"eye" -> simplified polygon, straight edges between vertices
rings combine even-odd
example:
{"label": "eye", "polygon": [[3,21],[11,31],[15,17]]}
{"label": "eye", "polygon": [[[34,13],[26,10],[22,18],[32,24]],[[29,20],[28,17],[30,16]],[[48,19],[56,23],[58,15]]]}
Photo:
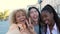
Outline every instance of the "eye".
{"label": "eye", "polygon": [[19,18],[21,16],[16,16]]}
{"label": "eye", "polygon": [[49,16],[46,15],[42,15],[41,18],[45,18]]}
{"label": "eye", "polygon": [[22,16],[25,16],[25,14],[22,14]]}
{"label": "eye", "polygon": [[32,12],[34,11],[30,11],[30,14],[34,13]]}
{"label": "eye", "polygon": [[36,10],[35,12],[37,12]]}

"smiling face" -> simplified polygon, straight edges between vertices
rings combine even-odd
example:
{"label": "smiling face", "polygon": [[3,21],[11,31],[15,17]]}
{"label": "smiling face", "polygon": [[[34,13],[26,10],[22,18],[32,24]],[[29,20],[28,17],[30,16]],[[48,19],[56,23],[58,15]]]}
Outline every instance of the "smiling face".
{"label": "smiling face", "polygon": [[45,23],[46,24],[51,25],[53,20],[53,13],[49,13],[48,11],[42,11],[41,14],[42,19]]}
{"label": "smiling face", "polygon": [[38,19],[38,11],[36,9],[32,8],[30,11],[30,16],[33,21],[37,21]]}
{"label": "smiling face", "polygon": [[20,12],[16,12],[15,18],[16,16],[16,22],[19,23],[21,22],[25,22],[26,16],[26,14],[22,11],[18,11]]}

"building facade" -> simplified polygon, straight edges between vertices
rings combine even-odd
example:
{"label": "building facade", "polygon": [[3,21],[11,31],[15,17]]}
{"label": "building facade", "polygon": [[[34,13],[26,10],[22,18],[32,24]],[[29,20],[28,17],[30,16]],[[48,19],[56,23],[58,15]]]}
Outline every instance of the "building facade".
{"label": "building facade", "polygon": [[41,10],[45,5],[49,4],[52,5],[55,10],[60,18],[60,0],[42,0],[41,6]]}

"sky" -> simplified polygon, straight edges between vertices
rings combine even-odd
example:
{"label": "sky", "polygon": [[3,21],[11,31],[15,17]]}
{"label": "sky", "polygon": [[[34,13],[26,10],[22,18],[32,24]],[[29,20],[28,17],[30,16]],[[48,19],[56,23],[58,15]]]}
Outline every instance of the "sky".
{"label": "sky", "polygon": [[0,0],[0,15],[2,11],[3,15],[6,10],[6,13],[4,17],[5,19],[5,17],[10,15],[12,11],[19,9],[28,9],[26,8],[30,5],[34,5],[39,1],[37,0]]}
{"label": "sky", "polygon": [[0,12],[4,12],[4,10],[9,10],[10,12],[16,9],[25,8],[26,9],[28,5],[33,5],[37,3],[39,1],[37,0],[0,0]]}

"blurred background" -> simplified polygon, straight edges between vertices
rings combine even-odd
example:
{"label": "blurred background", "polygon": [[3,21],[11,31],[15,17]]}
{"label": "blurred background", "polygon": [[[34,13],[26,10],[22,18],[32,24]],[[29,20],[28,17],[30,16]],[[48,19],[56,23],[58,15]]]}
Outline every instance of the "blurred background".
{"label": "blurred background", "polygon": [[[60,0],[0,0],[0,34],[6,34],[6,33],[8,30],[10,25],[9,18],[10,13],[14,10],[23,8],[24,9],[28,10],[29,7],[34,6],[38,8],[41,13],[41,9],[47,4],[49,4],[53,6],[57,13],[60,18]],[[28,11],[27,10],[27,12],[28,12]]]}

